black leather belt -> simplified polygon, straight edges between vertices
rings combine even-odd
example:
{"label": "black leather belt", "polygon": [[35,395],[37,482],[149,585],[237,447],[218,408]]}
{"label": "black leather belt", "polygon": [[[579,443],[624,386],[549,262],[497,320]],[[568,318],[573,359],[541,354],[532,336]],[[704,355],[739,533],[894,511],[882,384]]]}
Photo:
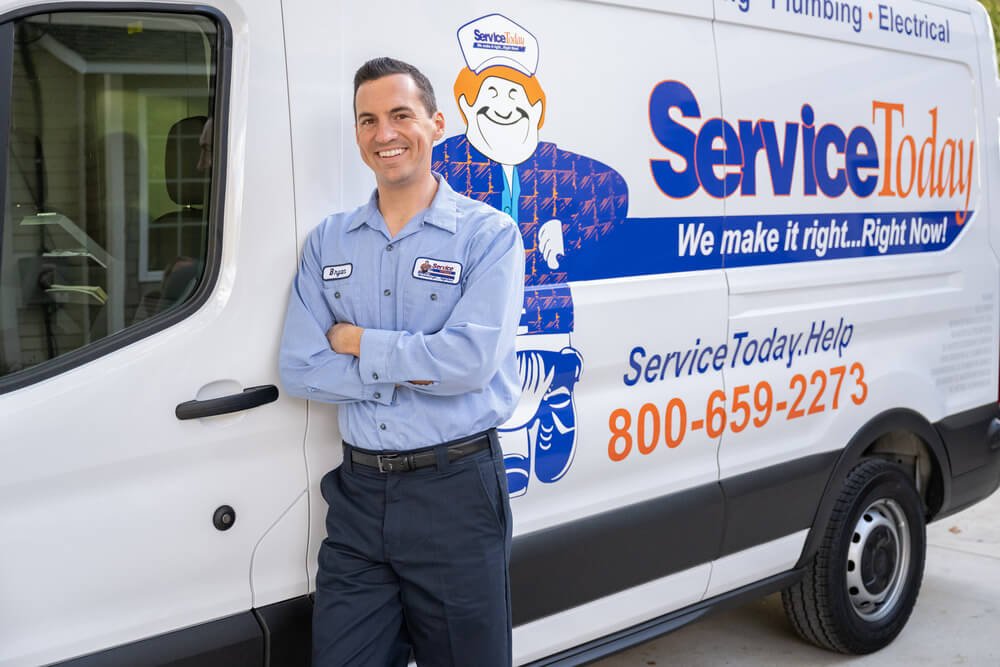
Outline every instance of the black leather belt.
{"label": "black leather belt", "polygon": [[355,448],[345,441],[344,443],[349,449],[352,463],[361,465],[375,469],[382,473],[397,472],[406,472],[436,465],[437,461],[436,449],[440,447],[446,448],[448,460],[452,462],[490,448],[490,439],[488,433],[483,433],[472,437],[439,445],[435,447],[409,452],[402,452],[387,454],[372,454]]}

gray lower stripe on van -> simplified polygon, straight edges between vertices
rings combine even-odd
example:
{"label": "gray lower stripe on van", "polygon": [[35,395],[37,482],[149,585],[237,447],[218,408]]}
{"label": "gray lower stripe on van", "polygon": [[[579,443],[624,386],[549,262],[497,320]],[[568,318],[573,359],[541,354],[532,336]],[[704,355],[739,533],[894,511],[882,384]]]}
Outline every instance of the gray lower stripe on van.
{"label": "gray lower stripe on van", "polygon": [[827,481],[841,452],[834,451],[802,458],[595,515],[518,538],[514,541],[511,566],[512,607],[514,625],[524,624],[600,598],[784,536],[810,527]]}
{"label": "gray lower stripe on van", "polygon": [[56,667],[218,667],[222,665],[236,667],[309,667],[311,656],[311,620],[313,603],[310,596],[306,595],[260,608],[113,648],[60,663]]}
{"label": "gray lower stripe on van", "polygon": [[510,571],[513,625],[526,623],[711,560],[718,551],[724,514],[722,491],[716,482],[623,507],[524,536],[514,540]]}
{"label": "gray lower stripe on van", "polygon": [[248,611],[236,615],[206,623],[59,663],[57,667],[124,667],[151,666],[216,667],[222,665],[245,666],[264,665],[265,644],[262,629],[252,612]]}
{"label": "gray lower stripe on van", "polygon": [[835,450],[802,458],[721,480],[721,485],[726,498],[726,527],[719,556],[726,556],[785,536],[811,526],[823,493],[842,451]]}

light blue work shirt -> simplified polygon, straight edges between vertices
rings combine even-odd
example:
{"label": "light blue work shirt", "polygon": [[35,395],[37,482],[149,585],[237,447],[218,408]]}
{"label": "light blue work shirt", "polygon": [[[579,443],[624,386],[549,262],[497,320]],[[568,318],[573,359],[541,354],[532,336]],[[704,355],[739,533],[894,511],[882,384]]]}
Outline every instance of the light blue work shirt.
{"label": "light blue work shirt", "polygon": [[[438,189],[430,207],[414,216],[394,238],[378,208],[377,190],[368,203],[352,211],[328,216],[307,238],[288,306],[279,359],[283,387],[291,395],[340,405],[339,420],[342,437],[353,445],[370,450],[408,450],[454,440],[498,426],[511,416],[521,393],[515,350],[515,336],[522,309],[525,258],[521,235],[510,217],[487,205],[455,193],[437,173]],[[333,352],[325,334],[335,322],[348,322],[363,328],[360,357]],[[410,384],[410,380],[431,380],[427,386]]]}

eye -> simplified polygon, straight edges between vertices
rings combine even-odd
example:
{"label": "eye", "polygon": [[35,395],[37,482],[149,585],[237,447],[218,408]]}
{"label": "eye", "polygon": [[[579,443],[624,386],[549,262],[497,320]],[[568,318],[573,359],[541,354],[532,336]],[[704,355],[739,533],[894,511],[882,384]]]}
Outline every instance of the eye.
{"label": "eye", "polygon": [[487,90],[490,94],[491,99],[492,98],[496,98],[498,95],[498,90],[494,87],[490,86]]}
{"label": "eye", "polygon": [[513,88],[512,87],[509,91],[508,95],[511,100],[517,99],[516,98],[517,89]]}

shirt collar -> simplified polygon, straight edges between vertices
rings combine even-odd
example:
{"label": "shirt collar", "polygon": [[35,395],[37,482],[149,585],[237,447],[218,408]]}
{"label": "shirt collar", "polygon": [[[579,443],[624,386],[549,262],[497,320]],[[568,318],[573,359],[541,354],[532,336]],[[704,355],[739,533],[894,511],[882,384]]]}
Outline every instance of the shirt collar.
{"label": "shirt collar", "polygon": [[[423,211],[422,221],[452,233],[457,232],[458,206],[458,196],[443,177],[437,171],[432,173],[438,184],[438,189],[429,207]],[[378,192],[376,188],[372,194],[367,204],[361,209],[348,226],[348,231],[352,231],[365,224],[379,231],[378,220],[381,216],[378,210]]]}

